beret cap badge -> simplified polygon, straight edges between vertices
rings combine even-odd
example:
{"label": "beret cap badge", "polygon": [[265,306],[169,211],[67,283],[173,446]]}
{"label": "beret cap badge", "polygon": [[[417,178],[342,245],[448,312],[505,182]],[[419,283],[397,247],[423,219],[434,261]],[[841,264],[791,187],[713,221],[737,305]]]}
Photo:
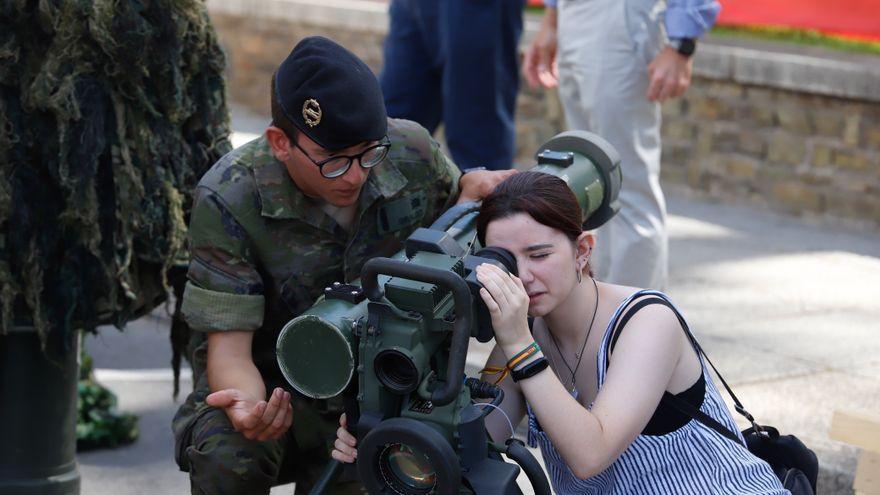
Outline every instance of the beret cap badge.
{"label": "beret cap badge", "polygon": [[303,103],[302,114],[305,123],[311,127],[314,127],[320,123],[322,116],[322,110],[317,100],[310,98]]}

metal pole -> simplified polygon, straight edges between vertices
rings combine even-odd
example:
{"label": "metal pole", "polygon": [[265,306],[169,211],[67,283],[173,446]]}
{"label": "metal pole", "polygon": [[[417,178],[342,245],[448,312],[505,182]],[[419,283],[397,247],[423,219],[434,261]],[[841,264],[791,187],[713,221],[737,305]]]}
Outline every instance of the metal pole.
{"label": "metal pole", "polygon": [[76,451],[77,397],[79,339],[74,337],[72,345],[66,345],[58,332],[50,332],[44,351],[36,331],[33,327],[16,327],[0,338],[0,397],[3,403],[0,415],[0,435],[3,445],[0,449],[0,495],[78,495],[80,484],[75,455]]}

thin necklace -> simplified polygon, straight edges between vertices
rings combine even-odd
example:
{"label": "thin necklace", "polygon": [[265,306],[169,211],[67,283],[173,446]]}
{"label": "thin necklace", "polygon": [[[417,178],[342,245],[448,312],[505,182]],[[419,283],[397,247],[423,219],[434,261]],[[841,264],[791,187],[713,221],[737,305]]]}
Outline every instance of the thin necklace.
{"label": "thin necklace", "polygon": [[577,358],[576,366],[573,368],[568,364],[561,350],[555,337],[548,327],[548,331],[559,355],[566,367],[571,372],[571,392],[576,391],[576,374],[580,366],[587,343],[596,317],[598,306],[598,298],[599,298],[597,282],[591,278],[595,289],[595,302],[593,312],[580,352],[575,354],[576,360]]}

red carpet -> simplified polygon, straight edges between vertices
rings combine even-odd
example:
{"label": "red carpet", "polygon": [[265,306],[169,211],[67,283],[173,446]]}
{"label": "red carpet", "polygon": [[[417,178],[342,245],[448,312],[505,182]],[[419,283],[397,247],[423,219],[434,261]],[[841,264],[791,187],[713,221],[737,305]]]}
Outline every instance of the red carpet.
{"label": "red carpet", "polygon": [[[824,33],[865,40],[880,41],[880,0],[721,0],[722,10],[717,23],[721,25],[736,26],[777,26],[793,28],[818,30]],[[539,6],[543,4],[542,0],[529,0],[529,5]]]}
{"label": "red carpet", "polygon": [[880,41],[880,0],[722,0],[722,10],[717,22],[719,25],[742,26],[783,26],[787,27],[818,30],[824,33],[869,40]]}

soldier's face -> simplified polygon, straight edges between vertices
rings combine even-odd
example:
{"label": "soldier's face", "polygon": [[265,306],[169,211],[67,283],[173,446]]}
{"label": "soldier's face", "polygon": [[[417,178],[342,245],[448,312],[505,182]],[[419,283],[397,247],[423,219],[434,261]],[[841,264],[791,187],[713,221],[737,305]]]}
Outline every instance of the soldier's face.
{"label": "soldier's face", "polygon": [[330,152],[302,134],[298,134],[296,138],[297,147],[290,144],[285,162],[289,173],[299,188],[308,196],[320,198],[335,206],[341,207],[353,205],[357,202],[363,185],[369,177],[370,171],[360,166],[358,162],[354,161],[346,172],[339,177],[327,178],[322,175],[320,169],[312,160],[320,162],[336,155],[356,155],[375,143],[367,142],[341,150]]}

